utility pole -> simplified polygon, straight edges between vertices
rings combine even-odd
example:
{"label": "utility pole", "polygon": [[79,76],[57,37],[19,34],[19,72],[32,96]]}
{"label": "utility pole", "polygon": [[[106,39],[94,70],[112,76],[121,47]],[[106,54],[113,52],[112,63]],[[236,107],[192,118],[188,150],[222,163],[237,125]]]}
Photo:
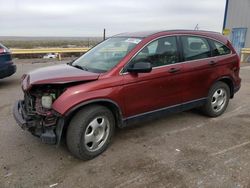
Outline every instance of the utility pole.
{"label": "utility pole", "polygon": [[104,27],[103,34],[103,40],[107,39],[106,38],[106,29]]}
{"label": "utility pole", "polygon": [[228,10],[229,0],[226,0],[225,10],[224,15],[223,27],[223,31],[226,27],[226,25]]}

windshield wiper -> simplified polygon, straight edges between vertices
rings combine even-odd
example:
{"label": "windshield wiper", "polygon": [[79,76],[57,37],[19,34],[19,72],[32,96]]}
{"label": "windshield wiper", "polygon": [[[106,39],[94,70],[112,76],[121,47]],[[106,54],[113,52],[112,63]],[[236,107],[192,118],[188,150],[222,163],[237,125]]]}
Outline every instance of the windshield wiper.
{"label": "windshield wiper", "polygon": [[68,65],[72,65],[74,61],[75,60],[65,63]]}
{"label": "windshield wiper", "polygon": [[77,65],[72,65],[72,66],[85,71],[89,71],[87,70],[89,69],[83,66]]}
{"label": "windshield wiper", "polygon": [[71,60],[71,61],[66,63],[67,65],[71,65],[79,58],[75,58],[77,59]]}

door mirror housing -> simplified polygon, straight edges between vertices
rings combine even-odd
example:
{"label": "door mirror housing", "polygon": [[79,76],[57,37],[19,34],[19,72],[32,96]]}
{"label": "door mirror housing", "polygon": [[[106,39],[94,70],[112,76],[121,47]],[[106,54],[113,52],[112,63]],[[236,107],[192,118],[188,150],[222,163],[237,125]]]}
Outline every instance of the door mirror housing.
{"label": "door mirror housing", "polygon": [[147,62],[140,62],[133,64],[133,65],[132,67],[128,67],[127,70],[128,72],[133,73],[148,73],[152,71],[152,67],[151,63]]}

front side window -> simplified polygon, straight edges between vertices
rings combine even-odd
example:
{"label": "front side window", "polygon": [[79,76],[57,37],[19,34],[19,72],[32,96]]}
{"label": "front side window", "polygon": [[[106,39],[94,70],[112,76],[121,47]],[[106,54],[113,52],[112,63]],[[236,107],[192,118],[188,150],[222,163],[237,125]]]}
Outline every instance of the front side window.
{"label": "front side window", "polygon": [[165,37],[154,41],[149,44],[145,47],[134,57],[129,66],[134,66],[132,65],[138,62],[148,62],[152,64],[152,67],[157,67],[172,64],[179,62],[179,56],[177,46],[176,37]]}
{"label": "front side window", "polygon": [[213,54],[215,56],[226,55],[231,53],[231,50],[225,45],[219,42],[211,40],[211,41],[214,45]]}
{"label": "front side window", "polygon": [[183,50],[183,52],[184,60],[187,61],[200,59],[207,58],[211,56],[211,53],[210,48],[208,42],[205,38],[193,36],[182,36],[181,39]]}
{"label": "front side window", "polygon": [[71,65],[81,69],[92,72],[101,73],[107,72],[117,65],[121,60],[123,58],[142,40],[138,38],[116,37],[118,38],[111,38],[101,43],[92,49],[76,60]]}

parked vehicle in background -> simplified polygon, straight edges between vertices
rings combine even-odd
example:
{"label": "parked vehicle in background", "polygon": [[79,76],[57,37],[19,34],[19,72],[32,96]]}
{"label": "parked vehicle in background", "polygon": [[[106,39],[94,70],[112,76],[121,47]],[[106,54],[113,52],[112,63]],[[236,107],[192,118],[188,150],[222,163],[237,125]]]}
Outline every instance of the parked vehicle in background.
{"label": "parked vehicle in background", "polygon": [[56,53],[49,53],[45,55],[44,54],[43,59],[54,59],[58,57],[58,54]]}
{"label": "parked vehicle in background", "polygon": [[144,120],[163,116],[170,113],[179,112],[193,108],[201,108],[205,114],[211,117],[217,117],[224,113],[229,101],[240,88],[241,80],[239,76],[240,66],[240,61],[238,56],[228,39],[218,33],[202,31],[170,31],[127,33],[114,36],[101,43],[73,62],[68,64],[49,67],[36,70],[23,76],[22,87],[24,94],[24,99],[16,102],[13,111],[16,121],[22,128],[27,129],[34,135],[39,136],[44,143],[59,144],[62,136],[66,135],[67,147],[77,157],[83,159],[91,159],[102,153],[108,146],[114,133],[115,127],[122,128],[129,124]]}
{"label": "parked vehicle in background", "polygon": [[16,72],[16,64],[15,66],[12,60],[11,54],[8,48],[7,48],[1,44],[0,45],[0,79],[11,76],[12,75]]}

